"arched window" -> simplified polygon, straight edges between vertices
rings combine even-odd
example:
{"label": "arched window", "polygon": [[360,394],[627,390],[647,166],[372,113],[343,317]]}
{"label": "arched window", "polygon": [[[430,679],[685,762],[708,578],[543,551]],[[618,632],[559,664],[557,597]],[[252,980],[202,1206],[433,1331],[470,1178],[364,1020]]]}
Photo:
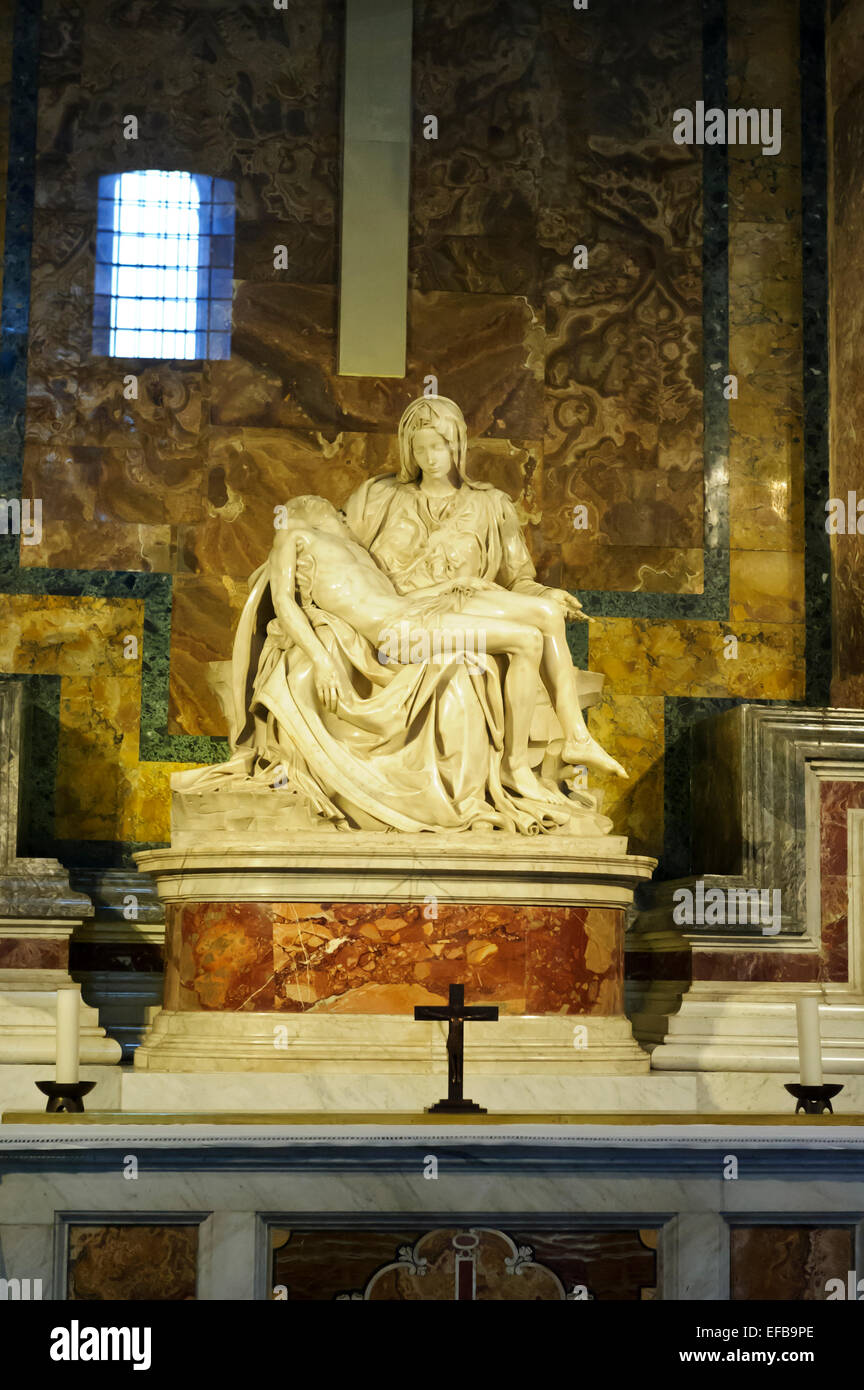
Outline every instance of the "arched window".
{"label": "arched window", "polygon": [[128,358],[171,359],[221,359],[230,356],[234,207],[234,186],[228,181],[181,171],[142,170],[104,176],[100,179],[96,259],[93,351],[98,355]]}

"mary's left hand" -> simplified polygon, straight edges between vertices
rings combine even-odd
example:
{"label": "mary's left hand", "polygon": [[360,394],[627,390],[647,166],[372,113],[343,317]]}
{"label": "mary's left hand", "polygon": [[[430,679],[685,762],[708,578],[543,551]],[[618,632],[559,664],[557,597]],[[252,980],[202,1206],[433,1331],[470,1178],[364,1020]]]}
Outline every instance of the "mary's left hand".
{"label": "mary's left hand", "polygon": [[580,619],[584,621],[591,621],[590,617],[585,612],[580,602],[569,592],[561,589],[549,587],[545,591],[545,595],[560,604],[564,612],[565,618],[571,619]]}

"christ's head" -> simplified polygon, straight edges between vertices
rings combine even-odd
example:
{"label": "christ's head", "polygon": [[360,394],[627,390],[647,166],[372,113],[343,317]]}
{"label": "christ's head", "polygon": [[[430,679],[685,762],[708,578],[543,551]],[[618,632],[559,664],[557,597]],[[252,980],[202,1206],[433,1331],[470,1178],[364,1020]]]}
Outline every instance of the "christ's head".
{"label": "christ's head", "polygon": [[347,525],[339,512],[328,500],[316,495],[303,495],[294,498],[284,505],[284,512],[287,526],[297,525],[308,526],[330,531],[343,536],[348,533]]}

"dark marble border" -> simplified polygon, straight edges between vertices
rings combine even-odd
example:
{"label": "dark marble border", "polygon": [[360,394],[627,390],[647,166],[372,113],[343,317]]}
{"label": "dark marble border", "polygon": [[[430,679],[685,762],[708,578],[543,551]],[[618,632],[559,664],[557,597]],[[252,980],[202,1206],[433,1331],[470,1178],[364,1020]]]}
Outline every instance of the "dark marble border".
{"label": "dark marble border", "polygon": [[[665,1139],[654,1146],[634,1137],[612,1145],[606,1139],[589,1144],[518,1142],[491,1134],[489,1141],[463,1140],[455,1130],[425,1137],[422,1142],[365,1144],[361,1141],[233,1143],[202,1148],[199,1140],[166,1140],[162,1145],[145,1147],[147,1172],[181,1172],[420,1173],[430,1148],[435,1150],[440,1172],[455,1176],[476,1173],[545,1174],[565,1176],[596,1175],[611,1177],[691,1177],[716,1181],[732,1142],[738,1141],[739,1179],[818,1179],[848,1182],[864,1181],[864,1143],[832,1140],[828,1129],[819,1149],[789,1129],[755,1148],[740,1143],[741,1131],[730,1124],[725,1141],[678,1143]],[[119,1149],[94,1140],[85,1147],[69,1147],[58,1135],[55,1148],[45,1149],[0,1147],[0,1177],[14,1173],[116,1172]],[[135,1147],[135,1130],[127,1131],[121,1142]],[[384,1125],[380,1139],[387,1137]]]}
{"label": "dark marble border", "polygon": [[831,573],[830,541],[825,528],[825,502],[829,495],[829,373],[827,193],[827,108],[824,6],[801,0],[800,50],[801,94],[803,357],[804,498],[806,627],[805,639],[806,704],[814,707],[829,704],[832,667]]}
{"label": "dark marble border", "polygon": [[[41,0],[18,0],[14,23],[12,76],[9,109],[9,137],[2,307],[0,319],[0,492],[4,497],[20,495],[26,403],[32,229],[35,183],[35,157]],[[10,554],[15,557],[10,574],[17,570],[17,543],[14,537],[1,537],[0,542],[0,577],[4,577]]]}

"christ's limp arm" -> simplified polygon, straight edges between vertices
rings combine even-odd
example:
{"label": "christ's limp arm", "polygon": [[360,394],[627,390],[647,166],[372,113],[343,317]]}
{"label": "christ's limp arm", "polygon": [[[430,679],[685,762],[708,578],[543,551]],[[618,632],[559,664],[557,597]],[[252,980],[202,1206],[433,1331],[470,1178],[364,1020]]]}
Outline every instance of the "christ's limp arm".
{"label": "christ's limp arm", "polygon": [[295,601],[296,531],[278,532],[270,554],[270,583],[273,605],[280,625],[286,635],[314,662],[327,653],[302,609]]}

